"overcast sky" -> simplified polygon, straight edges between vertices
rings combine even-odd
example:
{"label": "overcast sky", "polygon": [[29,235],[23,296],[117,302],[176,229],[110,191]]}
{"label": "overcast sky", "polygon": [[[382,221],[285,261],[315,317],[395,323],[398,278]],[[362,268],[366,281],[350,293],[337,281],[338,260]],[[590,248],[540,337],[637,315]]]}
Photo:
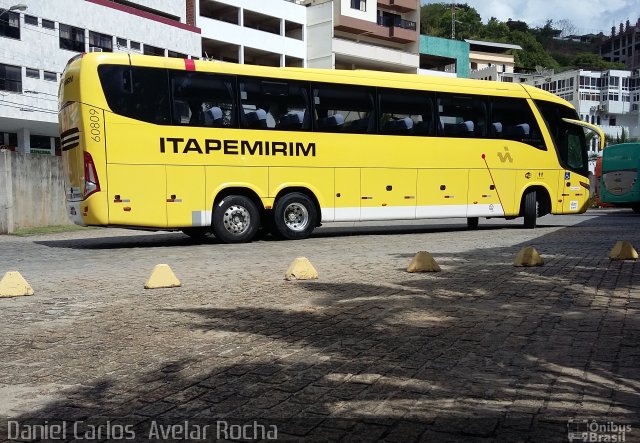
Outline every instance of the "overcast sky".
{"label": "overcast sky", "polygon": [[[640,0],[465,0],[458,0],[459,3],[466,3],[476,9],[485,23],[493,16],[502,21],[510,19],[527,22],[531,27],[543,26],[548,18],[555,22],[566,19],[572,22],[578,34],[595,33],[601,31],[608,35],[613,25],[617,26],[628,19],[633,26],[640,16]],[[450,3],[446,1],[422,0],[422,4],[431,3]]]}

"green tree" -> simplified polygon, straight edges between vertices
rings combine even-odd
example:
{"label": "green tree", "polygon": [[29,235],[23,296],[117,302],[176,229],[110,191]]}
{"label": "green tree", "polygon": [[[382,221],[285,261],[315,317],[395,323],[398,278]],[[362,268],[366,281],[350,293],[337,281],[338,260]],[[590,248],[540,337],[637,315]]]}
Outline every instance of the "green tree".
{"label": "green tree", "polygon": [[599,55],[592,53],[583,52],[576,55],[571,61],[571,65],[577,68],[583,69],[594,70],[620,69],[624,69],[624,64],[620,63],[609,62],[602,59]]}
{"label": "green tree", "polygon": [[493,41],[500,42],[508,42],[511,32],[509,28],[505,23],[498,20],[494,17],[491,17],[487,24],[480,30],[478,37],[483,40]]}
{"label": "green tree", "polygon": [[[451,4],[445,3],[432,3],[421,6],[421,24],[420,28],[422,34],[430,35],[447,38],[451,38],[452,16]],[[483,27],[480,15],[474,8],[465,3],[453,5],[456,7],[455,16],[456,39],[460,40],[477,36]]]}
{"label": "green tree", "polygon": [[[451,20],[450,7],[443,3],[429,3],[421,7],[421,19],[420,28],[421,34],[430,35],[440,37],[450,37]],[[446,19],[448,13],[448,24]]]}
{"label": "green tree", "polygon": [[559,65],[556,60],[547,53],[540,42],[536,40],[535,36],[531,32],[512,31],[510,37],[512,43],[520,45],[523,50],[515,50],[514,55],[515,63],[517,67],[527,69],[534,69],[538,66],[549,69],[557,69]]}

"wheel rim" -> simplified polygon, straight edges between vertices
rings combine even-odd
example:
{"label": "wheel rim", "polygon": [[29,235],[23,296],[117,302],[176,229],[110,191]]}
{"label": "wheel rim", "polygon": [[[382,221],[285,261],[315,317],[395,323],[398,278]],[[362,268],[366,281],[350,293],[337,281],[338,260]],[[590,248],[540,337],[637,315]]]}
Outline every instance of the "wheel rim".
{"label": "wheel rim", "polygon": [[228,232],[234,235],[241,235],[247,231],[251,222],[251,217],[249,211],[245,207],[237,205],[233,205],[226,209],[223,215],[223,225]]}
{"label": "wheel rim", "polygon": [[285,208],[284,213],[284,222],[288,229],[292,230],[297,232],[305,230],[309,222],[309,214],[307,208],[303,205],[299,203],[291,203]]}

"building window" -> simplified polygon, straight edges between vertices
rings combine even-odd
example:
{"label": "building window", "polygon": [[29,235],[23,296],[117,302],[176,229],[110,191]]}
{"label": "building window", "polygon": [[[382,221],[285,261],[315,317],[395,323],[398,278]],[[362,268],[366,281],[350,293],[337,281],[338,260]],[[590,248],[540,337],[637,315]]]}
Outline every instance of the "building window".
{"label": "building window", "polygon": [[47,136],[35,135],[30,135],[30,152],[33,154],[51,154],[51,137]]}
{"label": "building window", "polygon": [[46,71],[44,71],[44,80],[51,81],[57,81],[57,76],[56,72]]}
{"label": "building window", "polygon": [[27,24],[37,26],[38,24],[38,18],[35,16],[29,15],[25,15],[24,18],[25,24]]}
{"label": "building window", "polygon": [[103,34],[91,31],[89,33],[89,47],[101,48],[105,52],[112,52],[113,48],[113,37],[110,35]]}
{"label": "building window", "polygon": [[140,51],[140,42],[130,41],[130,48],[133,50]]}
{"label": "building window", "polygon": [[351,0],[351,8],[365,12],[366,12],[366,0]]}
{"label": "building window", "polygon": [[26,76],[30,78],[35,78],[39,79],[40,77],[40,72],[38,69],[30,68],[26,68]]}
{"label": "building window", "polygon": [[4,9],[0,9],[0,15],[2,16],[0,19],[0,36],[17,39],[20,39],[20,14]]}
{"label": "building window", "polygon": [[127,48],[127,40],[123,38],[117,38],[116,41],[118,47],[121,48]]}
{"label": "building window", "polygon": [[74,51],[79,52],[85,52],[85,44],[84,29],[70,26],[63,24],[59,24],[60,44],[60,48]]}
{"label": "building window", "polygon": [[42,19],[42,27],[44,28],[51,29],[55,29],[55,22],[50,20]]}
{"label": "building window", "polygon": [[21,67],[9,65],[0,64],[0,90],[22,93],[22,71]]}
{"label": "building window", "polygon": [[182,58],[186,59],[187,57],[187,55],[185,54],[169,50],[167,51],[167,55],[168,57],[177,58]]}
{"label": "building window", "polygon": [[163,56],[164,56],[165,52],[163,48],[156,47],[151,45],[145,44],[144,47],[144,52],[142,52],[146,55]]}

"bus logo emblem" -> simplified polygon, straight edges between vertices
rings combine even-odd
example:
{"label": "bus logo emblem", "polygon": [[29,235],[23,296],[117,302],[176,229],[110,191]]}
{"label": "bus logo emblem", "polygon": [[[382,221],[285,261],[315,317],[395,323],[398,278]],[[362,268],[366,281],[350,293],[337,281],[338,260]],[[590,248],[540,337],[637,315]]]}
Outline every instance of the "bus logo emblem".
{"label": "bus logo emblem", "polygon": [[505,152],[506,153],[499,153],[497,154],[501,162],[504,163],[508,160],[511,164],[513,161],[513,159],[507,147],[504,148]]}

